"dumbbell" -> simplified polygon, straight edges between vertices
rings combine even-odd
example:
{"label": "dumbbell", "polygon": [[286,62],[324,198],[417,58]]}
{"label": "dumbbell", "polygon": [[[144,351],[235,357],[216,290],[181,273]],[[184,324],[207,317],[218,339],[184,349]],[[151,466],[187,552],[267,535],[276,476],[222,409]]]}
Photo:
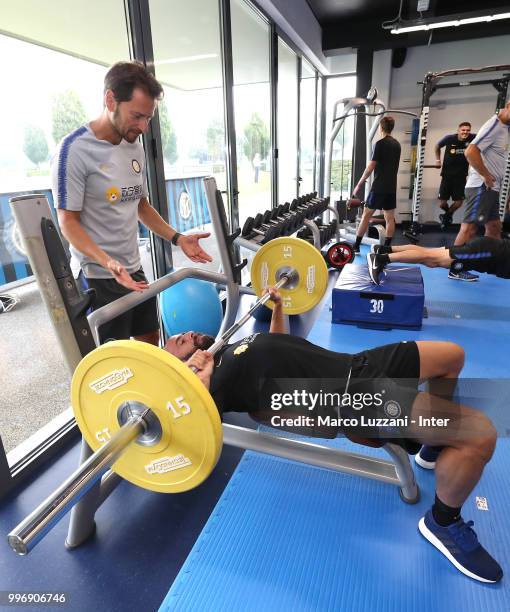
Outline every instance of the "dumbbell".
{"label": "dumbbell", "polygon": [[332,219],[329,224],[324,225],[324,223],[321,227],[323,228],[324,232],[324,244],[328,244],[326,243],[334,236],[337,229],[337,221],[336,219]]}
{"label": "dumbbell", "polygon": [[321,246],[325,245],[329,239],[330,235],[330,229],[329,225],[327,225],[323,224],[321,219],[322,218],[318,217],[313,220],[313,221],[317,226],[319,230],[320,236],[320,242]]}
{"label": "dumbbell", "polygon": [[308,242],[314,246],[314,242],[312,233],[309,227],[305,227],[303,228],[297,232],[296,237]]}
{"label": "dumbbell", "polygon": [[255,218],[251,217],[248,217],[245,222],[242,229],[242,236],[246,238],[252,238],[253,234],[262,236],[262,240],[261,243],[265,243],[281,235],[281,224],[262,224],[263,215],[259,213]]}
{"label": "dumbbell", "polygon": [[280,235],[284,236],[292,233],[293,219],[285,217],[281,217],[276,215],[276,208],[271,210],[266,210],[264,213],[260,214],[261,219],[259,224],[258,214],[255,218],[255,225],[262,225],[280,227]]}
{"label": "dumbbell", "polygon": [[290,210],[296,212],[300,211],[305,213],[305,218],[312,219],[317,214],[316,211],[318,211],[320,207],[320,204],[315,202],[305,203],[302,198],[297,198],[299,199],[294,199],[290,205]]}
{"label": "dumbbell", "polygon": [[325,212],[328,207],[330,201],[328,196],[328,198],[312,198],[307,201],[308,205],[314,205],[314,217]]}
{"label": "dumbbell", "polygon": [[290,211],[290,205],[288,203],[277,206],[278,207],[270,211],[270,216],[271,220],[275,220],[280,219],[282,220],[287,219],[289,223],[286,229],[289,235],[290,234],[294,233],[302,224],[305,217],[304,213],[299,211]]}

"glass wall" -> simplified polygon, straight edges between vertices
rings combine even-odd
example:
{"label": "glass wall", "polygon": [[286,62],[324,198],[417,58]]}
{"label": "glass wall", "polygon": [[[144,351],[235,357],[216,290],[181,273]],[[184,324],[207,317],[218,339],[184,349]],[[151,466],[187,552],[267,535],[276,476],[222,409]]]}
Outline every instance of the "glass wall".
{"label": "glass wall", "polygon": [[[36,0],[0,1],[1,27],[0,56],[12,59],[3,63],[0,110],[4,119],[0,157],[0,287],[21,301],[9,312],[0,315],[0,353],[8,357],[9,367],[0,397],[7,420],[0,422],[0,434],[8,451],[68,407],[69,375],[17,235],[8,204],[10,196],[30,192],[45,192],[52,206],[50,160],[59,141],[70,132],[99,115],[103,107],[103,78],[110,64],[132,57],[124,0],[53,0],[49,6]],[[219,3],[208,0],[148,0],[155,71],[165,90],[165,99],[159,106],[166,200],[169,222],[181,232],[212,229],[201,179],[213,174],[221,191],[227,187],[222,60]],[[315,68],[303,58],[301,79],[298,84],[298,54],[278,37],[278,117],[271,117],[270,48],[271,34],[270,21],[246,0],[230,0],[231,15],[234,117],[240,225],[248,216],[295,197],[298,192],[298,93],[301,97],[301,192],[313,191],[318,123]],[[276,122],[278,139],[278,202],[273,196],[271,122]],[[140,226],[140,248],[145,272],[152,279],[151,246],[146,229]],[[220,263],[214,235],[203,246],[215,258],[210,268],[217,269]],[[27,405],[28,390],[32,407],[29,419],[16,413],[17,406]],[[174,247],[174,266],[193,265]],[[75,23],[94,23],[94,36],[85,28],[76,30]],[[23,367],[27,362],[40,364],[36,370]],[[25,342],[28,329],[31,341]]]}
{"label": "glass wall", "polygon": [[[165,97],[159,108],[169,222],[181,233],[212,230],[201,178],[214,175],[219,189],[226,190],[226,164],[222,69],[218,3],[207,0],[188,0],[184,4],[179,0],[149,0],[156,77],[164,85]],[[213,258],[212,264],[194,264],[177,248],[173,249],[174,267],[192,266],[218,269],[219,259],[215,236],[201,242],[202,246]]]}
{"label": "glass wall", "polygon": [[278,204],[294,199],[297,194],[297,181],[298,99],[297,54],[279,37],[278,42],[278,76],[277,99],[277,127],[278,149]]}
{"label": "glass wall", "polygon": [[[331,170],[331,200],[347,199],[350,195],[352,175],[352,161],[354,130],[354,118],[350,117],[345,120],[343,128],[338,133],[333,146],[333,150]],[[335,102],[342,99],[355,96],[356,76],[341,76],[327,78],[326,109],[326,141],[325,145],[326,151],[330,135],[333,128],[333,112]],[[341,114],[343,106],[339,105],[337,115]]]}
{"label": "glass wall", "polygon": [[[45,193],[52,207],[50,162],[58,142],[71,131],[100,114],[102,108],[104,67],[119,59],[129,59],[130,55],[123,0],[92,0],[86,3],[76,0],[54,0],[49,4],[31,0],[20,0],[16,3],[0,0],[1,27],[0,54],[2,58],[2,94],[0,98],[0,114],[4,117],[0,153],[0,293],[13,295],[19,301],[13,309],[0,315],[0,353],[2,357],[2,384],[0,390],[0,433],[7,453],[69,407],[69,389],[70,377],[39,292],[18,239],[9,205],[9,198],[24,193]],[[89,29],[72,27],[77,23],[94,23],[94,34],[92,38]]]}
{"label": "glass wall", "polygon": [[237,173],[239,189],[239,219],[241,227],[248,216],[255,216],[258,212],[271,207],[271,156],[272,146],[270,134],[270,111],[271,107],[270,76],[270,27],[264,18],[243,0],[232,0],[231,5],[233,69],[234,83],[234,103],[237,161]]}
{"label": "glass wall", "polygon": [[300,153],[299,157],[300,165],[299,178],[300,176],[299,187],[300,194],[305,194],[314,191],[314,187],[315,183],[314,179],[316,146],[316,125],[315,121],[316,117],[316,72],[312,65],[304,59],[302,59],[301,66],[300,91]]}

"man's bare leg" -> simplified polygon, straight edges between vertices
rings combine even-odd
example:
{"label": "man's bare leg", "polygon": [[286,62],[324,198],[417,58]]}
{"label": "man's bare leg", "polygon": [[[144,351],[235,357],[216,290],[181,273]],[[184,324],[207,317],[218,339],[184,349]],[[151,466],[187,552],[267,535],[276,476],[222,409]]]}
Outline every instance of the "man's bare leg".
{"label": "man's bare leg", "polygon": [[420,247],[415,245],[409,245],[406,247],[392,247],[392,252],[387,255],[390,263],[413,263],[422,264],[428,267],[433,268],[440,267],[445,268],[449,268],[453,260],[450,256],[449,250],[443,247],[433,248]]}
{"label": "man's bare leg", "polygon": [[455,239],[454,244],[456,246],[461,246],[476,236],[477,228],[476,224],[472,223],[461,223],[460,229]]}

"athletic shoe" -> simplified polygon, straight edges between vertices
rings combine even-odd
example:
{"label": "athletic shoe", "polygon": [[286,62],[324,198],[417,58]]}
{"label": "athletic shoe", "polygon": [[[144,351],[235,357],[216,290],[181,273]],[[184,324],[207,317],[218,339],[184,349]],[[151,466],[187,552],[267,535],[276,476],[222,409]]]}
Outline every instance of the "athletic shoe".
{"label": "athletic shoe", "polygon": [[376,254],[387,254],[391,253],[391,246],[377,244],[371,246],[370,252]]}
{"label": "athletic shoe", "polygon": [[434,470],[437,458],[443,447],[427,446],[425,444],[415,456],[415,462],[421,467],[425,469]]}
{"label": "athletic shoe", "polygon": [[447,527],[443,527],[437,524],[433,517],[431,509],[419,522],[418,528],[421,534],[442,553],[460,571],[469,577],[482,582],[491,583],[499,582],[503,575],[502,568],[480,544],[476,534],[472,528],[473,521],[464,522],[462,518]]}
{"label": "athletic shoe", "polygon": [[368,271],[371,279],[374,284],[379,285],[380,283],[380,275],[384,268],[384,264],[380,260],[379,255],[372,253],[367,253],[367,259]]}
{"label": "athletic shoe", "polygon": [[440,213],[439,218],[441,222],[441,229],[445,230],[449,228],[451,225],[453,220],[452,216],[449,212],[447,213],[441,214]]}
{"label": "athletic shoe", "polygon": [[448,276],[448,278],[456,280],[460,280],[470,282],[479,281],[479,276],[471,273],[467,271],[461,271],[457,272],[450,270]]}
{"label": "athletic shoe", "polygon": [[359,255],[360,253],[360,246],[353,245],[353,252],[355,255]]}

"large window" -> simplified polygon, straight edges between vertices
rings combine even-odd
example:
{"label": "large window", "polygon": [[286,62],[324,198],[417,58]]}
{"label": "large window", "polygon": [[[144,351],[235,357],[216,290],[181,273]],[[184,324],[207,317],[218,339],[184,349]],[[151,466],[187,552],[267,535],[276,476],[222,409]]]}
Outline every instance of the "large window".
{"label": "large window", "polygon": [[[0,353],[2,357],[2,384],[0,390],[0,432],[6,451],[10,451],[69,407],[70,374],[65,363],[47,313],[18,239],[9,205],[9,198],[24,193],[44,193],[52,205],[50,160],[60,139],[101,112],[103,95],[103,78],[107,65],[130,56],[123,0],[92,0],[86,3],[76,0],[53,0],[50,4],[34,0],[0,1],[1,26],[0,55],[2,59],[2,93],[0,97],[0,114],[4,118],[0,154],[0,292],[12,294],[20,301],[12,310],[0,315]],[[93,37],[90,28],[77,28],[76,24],[94,23]]]}
{"label": "large window", "polygon": [[297,143],[298,95],[297,62],[297,56],[284,41],[278,38],[278,77],[277,100],[278,114],[277,118],[278,132],[278,204],[289,201],[296,197],[297,193]]}
{"label": "large window", "polygon": [[[352,159],[354,128],[354,116],[346,119],[334,142],[331,169],[331,200],[347,199],[350,195],[352,176]],[[356,80],[355,75],[327,78],[326,111],[326,150],[333,127],[333,113],[335,102],[346,98],[355,96]],[[337,117],[342,114],[342,105],[338,105]]]}
{"label": "large window", "polygon": [[[221,53],[218,3],[205,0],[150,0],[150,7],[156,78],[164,85],[165,97],[159,107],[169,221],[180,232],[212,231],[210,218],[206,203],[202,180],[206,176],[215,176],[219,190],[226,188],[226,162]],[[213,258],[210,268],[218,269],[219,261],[215,235],[201,242]],[[174,267],[193,266],[204,267],[204,264],[194,264],[178,249],[173,249]]]}
{"label": "large window", "polygon": [[300,96],[300,154],[299,189],[301,194],[305,194],[313,191],[315,183],[314,179],[315,169],[316,135],[316,74],[314,68],[304,58],[301,63]]}
{"label": "large window", "polygon": [[269,52],[269,27],[266,21],[243,0],[231,0],[233,70],[234,80],[234,104],[236,139],[238,186],[239,184],[239,215],[241,228],[247,216],[254,216],[258,212],[271,207],[271,184],[270,89]]}

